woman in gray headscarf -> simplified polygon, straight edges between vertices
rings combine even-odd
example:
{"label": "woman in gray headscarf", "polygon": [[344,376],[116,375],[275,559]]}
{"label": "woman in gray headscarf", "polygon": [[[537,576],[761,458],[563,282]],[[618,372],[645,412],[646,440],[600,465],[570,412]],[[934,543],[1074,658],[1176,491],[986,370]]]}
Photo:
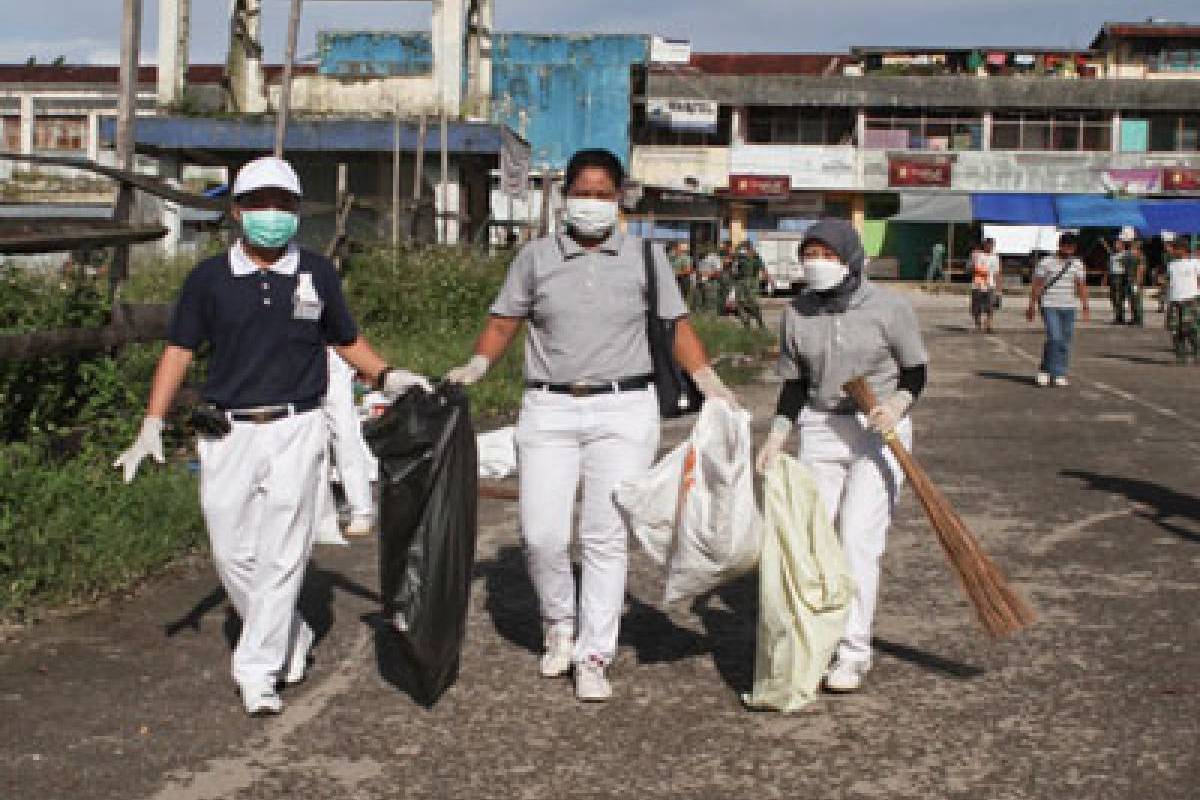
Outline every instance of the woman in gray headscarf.
{"label": "woman in gray headscarf", "polygon": [[[858,233],[844,220],[829,219],[810,227],[800,247],[805,288],[785,311],[781,325],[781,349],[778,371],[784,382],[772,428],[757,458],[758,471],[765,472],[786,444],[794,425],[799,431],[799,460],[811,471],[842,542],[857,590],[851,604],[846,630],[825,681],[827,690],[846,692],[857,690],[871,663],[871,628],[879,580],[879,565],[903,473],[885,445],[884,435],[896,435],[911,449],[913,435],[907,413],[924,386],[928,358],[913,309],[902,296],[876,286],[863,275],[865,255]],[[860,414],[841,386],[856,376],[865,378],[881,402],[870,415]]]}

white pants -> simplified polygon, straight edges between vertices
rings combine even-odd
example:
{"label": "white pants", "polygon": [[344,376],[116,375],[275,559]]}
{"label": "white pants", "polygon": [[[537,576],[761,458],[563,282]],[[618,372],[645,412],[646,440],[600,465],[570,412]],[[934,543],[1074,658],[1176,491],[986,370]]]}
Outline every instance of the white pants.
{"label": "white pants", "polygon": [[[574,624],[578,615],[575,657],[578,662],[595,655],[607,663],[615,657],[620,618],[623,610],[627,565],[627,530],[612,496],[617,485],[623,480],[650,468],[661,436],[656,393],[651,389],[578,398],[539,390],[526,391],[516,432],[520,487],[520,521],[529,567],[545,625]],[[583,491],[579,529],[582,551],[582,585],[576,613],[576,589],[570,554],[574,501],[582,477]]]}
{"label": "white pants", "polygon": [[[831,414],[804,409],[799,421],[800,441],[799,458],[812,472],[831,520],[838,531],[856,587],[850,606],[845,632],[838,649],[838,659],[868,663],[871,658],[871,634],[880,576],[880,560],[885,548],[887,532],[903,480],[903,473],[880,435],[866,429],[863,416]],[[912,422],[906,417],[897,427],[897,433],[906,448],[912,449]]]}
{"label": "white pants", "polygon": [[329,428],[320,411],[312,411],[264,424],[234,422],[231,433],[220,440],[199,439],[198,447],[201,463],[201,506],[207,525],[215,566],[227,593],[242,620],[242,630],[232,658],[232,675],[239,685],[251,687],[272,686],[292,655],[305,656],[314,634],[298,613],[296,605],[310,554],[315,523],[317,486],[324,473]]}
{"label": "white pants", "polygon": [[369,461],[361,433],[361,424],[354,405],[353,392],[353,369],[331,348],[328,352],[329,379],[324,409],[329,423],[334,457],[349,507],[353,516],[374,516],[374,507],[371,485],[373,468]]}

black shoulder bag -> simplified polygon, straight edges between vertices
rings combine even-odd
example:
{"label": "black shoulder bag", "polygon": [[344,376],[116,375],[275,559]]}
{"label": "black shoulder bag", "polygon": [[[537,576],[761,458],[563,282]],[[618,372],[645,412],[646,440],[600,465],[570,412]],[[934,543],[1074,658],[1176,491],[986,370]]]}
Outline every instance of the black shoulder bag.
{"label": "black shoulder bag", "polygon": [[653,371],[654,382],[657,392],[660,414],[664,418],[672,418],[699,411],[703,403],[703,396],[690,376],[684,372],[674,357],[674,345],[677,321],[661,319],[658,312],[658,287],[651,240],[643,240],[647,295],[647,332]]}

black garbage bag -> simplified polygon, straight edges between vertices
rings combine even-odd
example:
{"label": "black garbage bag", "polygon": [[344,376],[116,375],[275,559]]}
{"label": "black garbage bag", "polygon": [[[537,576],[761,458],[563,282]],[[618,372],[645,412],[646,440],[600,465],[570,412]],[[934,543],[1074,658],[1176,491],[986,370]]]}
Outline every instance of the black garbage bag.
{"label": "black garbage bag", "polygon": [[380,578],[384,617],[377,629],[377,651],[381,673],[424,705],[431,706],[456,679],[465,631],[477,531],[477,452],[467,396],[460,386],[443,384],[431,395],[415,388],[402,396],[382,416],[364,425],[364,437],[379,461],[380,495]]}

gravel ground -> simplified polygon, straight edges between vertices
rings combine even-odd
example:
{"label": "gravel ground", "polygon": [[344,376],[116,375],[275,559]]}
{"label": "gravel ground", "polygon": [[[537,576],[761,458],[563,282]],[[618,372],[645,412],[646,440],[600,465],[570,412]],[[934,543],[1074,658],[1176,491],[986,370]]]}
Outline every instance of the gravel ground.
{"label": "gravel ground", "polygon": [[[459,683],[430,711],[416,705],[385,678],[367,616],[377,608],[375,547],[370,542],[317,550],[303,604],[321,635],[310,680],[286,694],[287,712],[265,722],[244,717],[227,675],[233,623],[210,566],[199,558],[178,565],[132,594],[86,612],[6,633],[0,652],[0,796],[17,798],[658,798],[1195,798],[1200,779],[1199,627],[1194,618],[1200,556],[1200,421],[1195,413],[1200,367],[1176,368],[1157,314],[1143,331],[1096,322],[1079,331],[1070,389],[1037,389],[1030,380],[1042,338],[1008,303],[993,337],[970,333],[964,298],[914,296],[933,357],[930,385],[916,410],[916,453],[981,539],[1040,612],[1040,624],[1009,642],[991,643],[981,636],[911,493],[906,492],[889,542],[876,632],[877,664],[859,695],[823,697],[808,713],[747,713],[736,700],[752,676],[757,584],[748,578],[693,608],[660,608],[661,579],[643,554],[634,553],[612,702],[587,708],[574,702],[569,682],[538,679],[536,605],[519,550],[513,503],[484,501],[468,638]],[[769,419],[775,388],[766,381],[742,391],[762,429]]]}

